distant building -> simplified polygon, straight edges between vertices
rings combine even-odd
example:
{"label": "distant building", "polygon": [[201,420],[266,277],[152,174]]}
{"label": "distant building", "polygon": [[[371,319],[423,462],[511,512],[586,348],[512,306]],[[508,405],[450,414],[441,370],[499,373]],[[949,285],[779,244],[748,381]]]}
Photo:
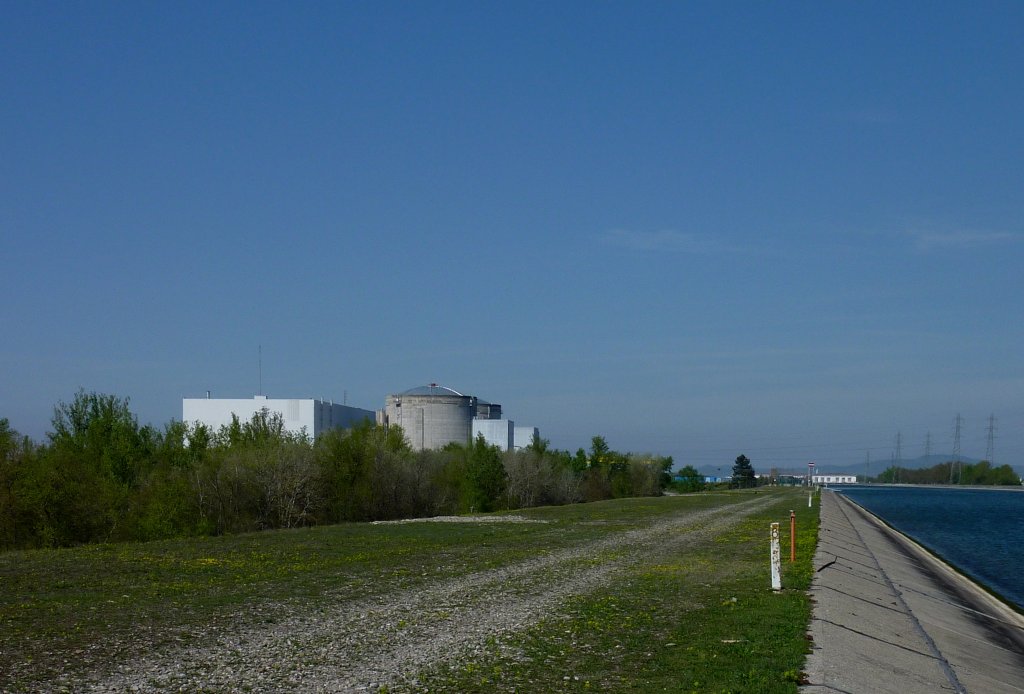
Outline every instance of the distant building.
{"label": "distant building", "polygon": [[812,476],[812,483],[817,484],[853,484],[857,483],[857,475],[816,474]]}
{"label": "distant building", "polygon": [[232,423],[232,416],[236,416],[243,423],[251,420],[254,415],[264,409],[273,414],[280,414],[285,430],[292,433],[305,433],[314,438],[331,428],[350,428],[365,420],[375,421],[376,412],[316,399],[273,399],[263,395],[258,395],[251,399],[185,398],[182,402],[182,421],[190,424],[201,423],[215,431]]}

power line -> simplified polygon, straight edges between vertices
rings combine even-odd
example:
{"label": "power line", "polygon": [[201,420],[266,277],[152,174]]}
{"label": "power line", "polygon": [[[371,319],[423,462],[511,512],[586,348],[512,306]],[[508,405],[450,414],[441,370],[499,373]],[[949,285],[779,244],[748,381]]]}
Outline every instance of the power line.
{"label": "power line", "polygon": [[[961,415],[958,413],[955,419],[953,455],[953,460],[950,467],[950,484],[954,484],[954,470],[957,470],[962,477],[962,466],[960,461],[961,451],[960,447],[961,443],[961,429],[963,421]],[[959,477],[956,482],[959,483]]]}
{"label": "power line", "polygon": [[[776,465],[782,467],[802,467],[810,456],[824,465],[854,465],[858,452],[867,454],[868,459],[883,460],[885,451],[889,451],[896,476],[902,474],[902,431],[898,434],[899,452],[896,451],[895,441],[890,437],[889,444],[877,443],[872,429],[864,429],[866,436],[857,441],[855,437],[842,437],[838,440],[813,443],[786,443],[794,439],[813,442],[815,438],[791,433],[768,437],[757,436],[740,442],[727,448],[713,447],[695,447],[682,455],[687,461],[698,465],[717,464],[727,456],[730,461],[737,451],[743,451],[762,465]],[[994,440],[998,432],[997,419],[992,415],[988,418],[987,427],[974,434],[964,428],[966,421],[959,413],[954,420],[953,452],[948,483],[955,484],[962,480],[962,470],[964,463],[962,448],[965,444],[969,450],[985,450],[985,456],[990,462],[994,455]],[[936,437],[928,430],[924,439],[924,460],[936,455]],[[1019,448],[1014,441],[1010,443],[1011,454]],[[1004,459],[1008,453],[1003,450]]]}
{"label": "power line", "polygon": [[895,450],[894,457],[896,469],[896,476],[898,481],[899,470],[901,466],[902,457],[902,453],[901,449],[902,445],[902,435],[901,431],[898,431],[896,437]]}

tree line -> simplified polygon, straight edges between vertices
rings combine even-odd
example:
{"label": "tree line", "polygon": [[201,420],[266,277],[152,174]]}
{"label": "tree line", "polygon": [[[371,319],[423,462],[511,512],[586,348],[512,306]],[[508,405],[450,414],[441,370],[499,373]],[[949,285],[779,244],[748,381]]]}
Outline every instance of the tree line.
{"label": "tree line", "polygon": [[280,415],[263,409],[247,421],[234,420],[217,431],[203,425],[173,421],[162,427],[140,426],[126,399],[81,390],[71,402],[56,405],[46,442],[35,442],[13,430],[6,419],[0,419],[0,549],[56,547],[95,542],[134,541],[243,532],[353,521],[366,521],[477,512],[660,494],[670,480],[671,457],[615,452],[600,435],[593,437],[590,451],[569,452],[550,448],[547,441],[537,436],[525,450],[503,451],[479,438],[464,445],[452,444],[441,450],[412,451],[400,427],[382,428],[369,421],[347,430],[333,429],[315,438],[287,431]]}
{"label": "tree line", "polygon": [[[716,483],[731,489],[743,489],[756,487],[766,483],[775,483],[775,475],[769,480],[758,478],[750,460],[746,455],[742,454],[735,459],[731,476],[727,482]],[[704,491],[711,486],[705,481],[705,477],[694,467],[688,464],[675,474],[670,485],[671,489],[679,493],[690,493]]]}
{"label": "tree line", "polygon": [[994,485],[1021,485],[1021,478],[1011,466],[1006,464],[994,466],[988,461],[983,460],[975,463],[949,461],[937,464],[929,468],[914,469],[896,466],[891,466],[871,481],[882,483],[924,484]]}

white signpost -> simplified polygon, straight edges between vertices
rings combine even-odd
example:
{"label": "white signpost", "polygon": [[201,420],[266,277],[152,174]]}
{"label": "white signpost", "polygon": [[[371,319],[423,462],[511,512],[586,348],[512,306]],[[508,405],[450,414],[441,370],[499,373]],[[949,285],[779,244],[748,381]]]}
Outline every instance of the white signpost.
{"label": "white signpost", "polygon": [[779,523],[774,521],[771,525],[771,573],[772,589],[776,591],[781,590],[781,564],[780,537]]}

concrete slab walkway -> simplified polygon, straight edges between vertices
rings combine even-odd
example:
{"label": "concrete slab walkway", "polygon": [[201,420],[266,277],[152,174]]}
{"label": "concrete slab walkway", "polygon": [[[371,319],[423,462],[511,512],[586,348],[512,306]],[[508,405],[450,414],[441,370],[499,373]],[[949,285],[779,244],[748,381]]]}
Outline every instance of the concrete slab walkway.
{"label": "concrete slab walkway", "polygon": [[881,521],[841,495],[825,490],[821,496],[821,524],[812,593],[815,603],[810,633],[814,645],[805,667],[810,683],[800,689],[805,693],[843,692],[853,694],[931,694],[943,691],[989,693],[1024,692],[1024,618],[909,539],[884,525]]}

